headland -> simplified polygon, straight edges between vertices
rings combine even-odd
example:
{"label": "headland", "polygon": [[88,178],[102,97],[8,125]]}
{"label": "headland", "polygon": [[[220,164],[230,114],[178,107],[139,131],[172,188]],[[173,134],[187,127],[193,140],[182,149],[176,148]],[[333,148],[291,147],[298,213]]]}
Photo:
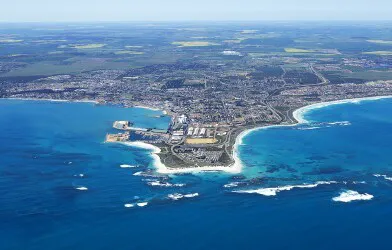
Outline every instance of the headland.
{"label": "headland", "polygon": [[263,124],[259,126],[245,126],[236,128],[231,134],[232,139],[228,143],[228,148],[231,148],[230,161],[228,164],[214,165],[186,165],[184,164],[175,166],[164,164],[163,160],[168,158],[167,154],[171,154],[167,151],[162,153],[163,150],[167,150],[167,146],[160,144],[148,143],[140,141],[126,142],[123,143],[124,145],[146,149],[151,151],[151,155],[153,159],[153,165],[158,173],[165,174],[174,174],[216,171],[220,171],[232,174],[236,174],[240,173],[243,167],[239,154],[239,147],[243,142],[243,138],[258,130],[276,127],[294,126],[310,122],[304,118],[307,113],[316,109],[320,109],[329,106],[350,103],[359,103],[363,101],[373,101],[388,98],[392,98],[392,94],[386,96],[382,96],[362,97],[345,99],[311,104],[296,109],[290,114],[295,120],[291,122],[278,124]]}

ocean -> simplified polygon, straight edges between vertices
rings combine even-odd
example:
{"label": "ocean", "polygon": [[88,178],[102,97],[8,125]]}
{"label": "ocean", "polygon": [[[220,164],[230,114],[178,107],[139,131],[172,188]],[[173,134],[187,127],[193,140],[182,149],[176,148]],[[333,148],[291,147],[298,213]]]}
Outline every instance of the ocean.
{"label": "ocean", "polygon": [[333,105],[307,111],[303,117],[310,123],[293,126],[275,127],[253,131],[244,137],[237,150],[244,166],[241,174],[215,172],[162,176],[152,173],[144,176],[139,173],[154,166],[149,150],[118,144],[103,143],[106,133],[113,132],[111,125],[114,120],[132,120],[136,127],[166,128],[170,120],[159,111],[137,108],[125,108],[114,106],[98,106],[92,103],[77,103],[17,100],[0,100],[0,249],[118,249],[302,249],[389,249],[392,224],[392,99]]}

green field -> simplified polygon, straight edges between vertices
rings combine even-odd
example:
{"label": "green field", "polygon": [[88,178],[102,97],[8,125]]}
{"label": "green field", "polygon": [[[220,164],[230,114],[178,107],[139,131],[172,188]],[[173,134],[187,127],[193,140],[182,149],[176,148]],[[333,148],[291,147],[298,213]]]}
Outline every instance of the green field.
{"label": "green field", "polygon": [[312,50],[301,49],[295,48],[285,48],[285,50],[284,48],[285,52],[290,53],[313,53],[316,51]]}
{"label": "green field", "polygon": [[107,45],[105,44],[69,44],[67,45],[61,45],[57,47],[60,48],[65,48],[82,49],[96,49],[101,48]]}
{"label": "green field", "polygon": [[123,50],[121,51],[116,51],[115,54],[118,55],[141,55],[145,53],[143,52],[137,51],[133,51]]}
{"label": "green field", "polygon": [[240,32],[243,34],[253,34],[258,32],[258,30],[244,30]]}
{"label": "green field", "polygon": [[367,40],[367,42],[379,44],[392,45],[392,41],[386,40]]}
{"label": "green field", "polygon": [[343,74],[344,77],[355,78],[363,79],[367,81],[382,80],[392,80],[392,71],[379,71],[373,70],[375,71],[369,71],[355,72],[348,74],[349,73]]}
{"label": "green field", "polygon": [[216,43],[204,41],[179,41],[177,42],[172,42],[172,45],[175,45],[181,47],[201,47],[216,46],[221,45]]}
{"label": "green field", "polygon": [[86,71],[104,69],[127,69],[132,65],[128,62],[115,62],[110,60],[99,58],[73,58],[68,60],[68,64],[57,64],[57,62],[49,61],[32,63],[25,67],[17,69],[1,75],[2,77],[23,76],[49,75],[60,74],[74,74]]}
{"label": "green field", "polygon": [[143,48],[143,46],[137,45],[128,45],[124,47],[127,48],[133,48],[134,49],[139,48]]}
{"label": "green field", "polygon": [[11,39],[0,39],[0,43],[18,43],[23,42],[23,40]]}
{"label": "green field", "polygon": [[363,52],[363,54],[372,55],[387,56],[392,56],[392,51],[371,51],[369,52]]}

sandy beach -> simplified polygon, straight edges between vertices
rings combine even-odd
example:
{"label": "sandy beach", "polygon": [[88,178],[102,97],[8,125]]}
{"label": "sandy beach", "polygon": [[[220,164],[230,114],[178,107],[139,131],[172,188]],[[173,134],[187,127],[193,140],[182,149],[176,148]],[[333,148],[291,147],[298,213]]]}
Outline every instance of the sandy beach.
{"label": "sandy beach", "polygon": [[[329,106],[350,103],[359,103],[363,101],[373,101],[388,98],[392,98],[392,96],[377,96],[373,97],[370,97],[347,99],[313,104],[299,108],[293,112],[293,116],[297,123],[293,124],[274,125],[254,128],[245,130],[238,135],[233,146],[233,158],[235,163],[230,166],[209,166],[185,168],[168,168],[162,163],[158,155],[161,151],[159,147],[154,146],[154,145],[139,141],[129,142],[120,142],[123,144],[128,146],[142,148],[151,151],[151,155],[153,159],[153,165],[158,173],[166,174],[187,173],[194,173],[208,171],[221,171],[233,174],[237,174],[241,172],[243,165],[239,155],[239,146],[243,144],[243,138],[258,130],[271,128],[274,127],[280,127],[295,126],[299,124],[303,124],[309,122],[303,117],[307,112]],[[76,102],[99,103],[96,101],[87,100],[73,101],[68,100],[46,99],[13,98],[12,98],[8,98],[6,99],[21,100],[43,101],[64,102]],[[133,106],[135,107],[159,111],[159,109],[141,106]]]}
{"label": "sandy beach", "polygon": [[229,167],[225,166],[206,166],[202,167],[182,168],[168,168],[161,162],[160,158],[157,154],[161,152],[160,148],[150,144],[139,141],[132,142],[121,142],[121,144],[129,146],[134,147],[145,149],[151,151],[151,155],[153,159],[153,165],[157,172],[162,174],[166,174],[189,173],[194,173],[208,171],[222,171],[230,173],[241,173],[241,164],[237,164],[240,160],[238,159],[234,165]]}
{"label": "sandy beach", "polygon": [[356,103],[358,104],[364,101],[371,101],[389,98],[392,98],[392,96],[376,96],[374,97],[370,97],[356,98],[340,100],[334,101],[317,103],[302,107],[298,109],[293,112],[293,116],[298,123],[301,124],[309,122],[304,118],[304,115],[308,112],[312,110],[321,108],[333,105],[336,105],[350,103]]}
{"label": "sandy beach", "polygon": [[160,109],[146,106],[139,105],[135,105],[131,107],[136,108],[141,108],[150,110],[155,111],[163,111],[161,110]]}
{"label": "sandy beach", "polygon": [[376,97],[371,97],[357,98],[340,100],[313,104],[296,109],[293,113],[293,117],[297,122],[296,124],[280,125],[274,125],[254,128],[246,130],[241,133],[237,136],[236,141],[233,147],[233,157],[235,161],[235,165],[238,165],[239,170],[241,170],[243,166],[239,156],[239,145],[243,144],[243,138],[254,132],[258,130],[271,128],[274,127],[282,127],[295,126],[299,124],[303,124],[309,122],[303,117],[306,113],[312,110],[318,109],[329,106],[350,103],[359,103],[365,101],[371,101],[389,98],[392,98],[392,96],[374,96]]}
{"label": "sandy beach", "polygon": [[56,99],[45,99],[27,98],[4,98],[2,99],[9,100],[18,100],[35,101],[41,101],[58,102],[67,102],[84,103],[92,103],[96,104],[100,103],[98,101],[90,100],[74,100]]}
{"label": "sandy beach", "polygon": [[[302,107],[298,109],[293,112],[293,116],[297,122],[296,124],[271,125],[271,126],[258,127],[246,130],[240,133],[237,137],[234,145],[233,146],[233,158],[235,162],[232,166],[209,166],[186,168],[168,168],[161,162],[160,158],[157,154],[161,151],[158,147],[150,144],[138,141],[134,142],[123,142],[124,145],[136,147],[145,149],[150,150],[153,160],[153,165],[158,173],[166,174],[189,173],[194,173],[208,171],[221,171],[233,174],[241,173],[243,166],[242,162],[239,156],[239,146],[243,144],[243,138],[254,132],[258,130],[264,129],[268,129],[274,127],[282,127],[295,126],[299,124],[303,124],[308,122],[304,117],[305,114],[311,110],[318,109],[332,105],[335,105],[349,103],[359,103],[363,101],[370,101],[383,99],[388,98],[392,98],[392,96],[378,96],[374,97],[370,97],[347,99],[342,100],[318,103]],[[146,107],[138,106],[144,108]]]}

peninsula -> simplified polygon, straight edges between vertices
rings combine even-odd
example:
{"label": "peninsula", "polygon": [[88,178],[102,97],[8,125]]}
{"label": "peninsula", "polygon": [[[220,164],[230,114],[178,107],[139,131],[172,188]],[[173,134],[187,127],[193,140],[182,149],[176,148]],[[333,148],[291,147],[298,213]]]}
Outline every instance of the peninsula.
{"label": "peninsula", "polygon": [[[240,167],[235,145],[239,143],[242,135],[251,129],[274,125],[290,125],[298,123],[293,114],[296,109],[314,104],[349,99],[392,95],[392,61],[389,53],[374,53],[374,51],[387,51],[390,43],[374,41],[389,41],[372,26],[365,28],[347,24],[337,27],[312,26],[305,28],[279,26],[270,24],[232,24],[205,27],[200,24],[172,26],[142,26],[126,24],[99,31],[90,27],[59,27],[75,35],[69,36],[64,33],[53,34],[49,31],[39,30],[35,35],[12,33],[12,38],[25,41],[17,44],[9,43],[5,45],[16,54],[0,56],[0,98],[18,98],[84,101],[93,101],[100,105],[120,105],[124,107],[145,107],[161,110],[172,119],[167,129],[133,127],[132,121],[112,121],[116,133],[106,135],[107,141],[152,148],[161,172],[184,171],[192,169],[238,171]],[[351,37],[341,30],[345,28],[358,36]],[[42,47],[43,53],[34,54],[38,43]]]}

